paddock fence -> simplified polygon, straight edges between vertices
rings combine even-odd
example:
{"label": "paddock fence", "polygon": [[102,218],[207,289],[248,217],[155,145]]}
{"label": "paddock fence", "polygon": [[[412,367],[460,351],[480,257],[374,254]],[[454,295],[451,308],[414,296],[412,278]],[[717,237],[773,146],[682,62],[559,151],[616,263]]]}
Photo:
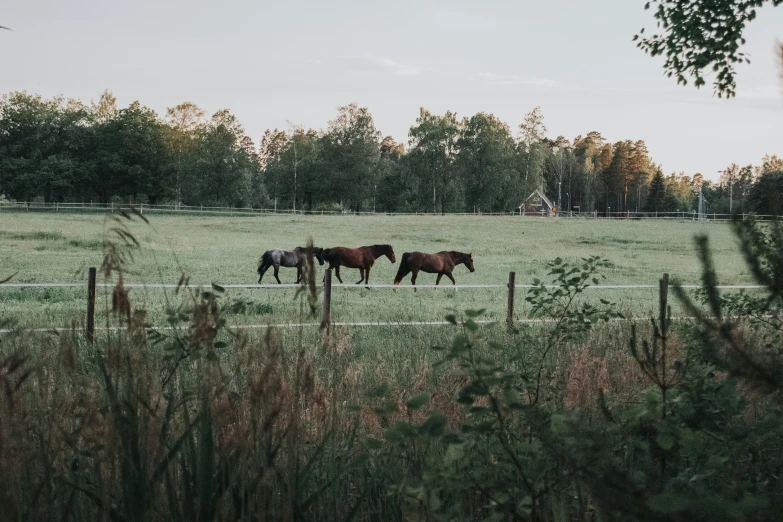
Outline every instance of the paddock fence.
{"label": "paddock fence", "polygon": [[[520,217],[549,217],[543,212],[526,212],[522,215],[517,209],[503,212],[465,212],[461,213],[357,211],[343,210],[300,210],[269,208],[239,207],[193,206],[173,204],[160,204],[138,203],[133,207],[143,214],[208,215],[233,216],[314,216],[339,215],[372,216],[493,216]],[[595,212],[562,212],[552,218],[587,219],[638,220],[646,219],[724,222],[733,219],[733,214],[707,213],[700,215],[694,211],[658,212],[640,212],[628,211],[622,212],[599,211]],[[129,206],[125,203],[107,203],[89,202],[75,203],[45,202],[16,202],[0,201],[0,212],[98,213],[116,212]],[[777,219],[772,215],[755,215],[756,219],[765,221]]]}
{"label": "paddock fence", "polygon": [[[320,327],[328,332],[333,327],[366,327],[383,326],[392,327],[415,326],[438,326],[452,324],[446,321],[383,321],[333,322],[331,315],[332,289],[356,289],[437,290],[483,289],[496,289],[505,288],[507,292],[506,323],[509,327],[519,324],[542,324],[550,321],[546,319],[518,319],[515,315],[515,289],[528,289],[537,288],[541,285],[523,284],[516,284],[516,272],[509,272],[508,284],[489,284],[439,285],[427,284],[417,285],[369,284],[332,284],[332,270],[326,269],[322,289],[323,298],[322,317],[321,322],[236,325],[227,325],[229,329],[240,330],[247,329]],[[92,344],[96,331],[120,329],[112,327],[95,327],[95,301],[97,288],[111,288],[116,285],[112,283],[96,283],[96,269],[92,266],[88,272],[88,281],[80,283],[8,283],[0,284],[0,290],[14,288],[87,288],[87,311],[85,336]],[[122,285],[127,288],[166,289],[200,289],[217,287],[223,289],[260,289],[281,290],[293,288],[302,288],[301,284],[232,284],[218,285],[213,283],[200,285],[190,283],[186,285],[172,284],[139,284],[129,283]],[[620,285],[589,285],[585,290],[589,291],[612,290],[641,290],[660,289],[660,285],[646,284],[622,284]],[[717,289],[730,290],[755,290],[765,288],[757,285],[719,285]],[[40,328],[27,331],[48,332],[71,331],[69,328]],[[151,330],[172,330],[176,327],[150,326]],[[700,285],[687,284],[679,286],[685,289],[698,289]],[[479,324],[497,323],[497,320],[475,320]],[[13,329],[0,329],[0,333],[11,333]],[[543,285],[547,288],[557,288],[557,285]],[[675,320],[688,320],[693,318],[680,317]],[[668,274],[664,274],[664,278],[668,279]]]}

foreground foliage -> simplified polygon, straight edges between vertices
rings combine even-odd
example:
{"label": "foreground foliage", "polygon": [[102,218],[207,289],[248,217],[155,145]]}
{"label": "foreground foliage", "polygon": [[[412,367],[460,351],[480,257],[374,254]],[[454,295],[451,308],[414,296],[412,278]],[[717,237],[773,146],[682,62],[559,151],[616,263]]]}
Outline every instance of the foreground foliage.
{"label": "foreground foliage", "polygon": [[[325,334],[319,344],[284,346],[271,328],[258,340],[226,332],[220,287],[191,293],[188,306],[170,308],[170,330],[145,330],[145,312],[132,304],[121,278],[138,244],[124,223],[137,215],[116,218],[116,240],[106,245],[102,274],[116,282],[112,297],[113,331],[90,346],[76,333],[37,337],[21,330],[0,339],[0,508],[9,520],[343,520],[775,520],[783,495],[779,480],[783,437],[781,331],[783,316],[783,227],[743,221],[733,225],[751,273],[765,288],[765,296],[720,295],[707,239],[697,238],[703,269],[703,289],[691,296],[673,283],[673,291],[696,321],[683,326],[672,319],[668,276],[661,279],[659,317],[629,327],[613,302],[584,300],[584,290],[597,282],[608,263],[594,256],[573,267],[558,259],[549,264],[551,283],[537,282],[526,297],[532,316],[549,319],[543,326],[526,326],[510,332],[500,341],[477,323],[481,310],[448,316],[457,331],[450,346],[435,347],[430,377],[406,389],[367,368],[364,380],[357,377],[355,359],[341,333]],[[308,266],[301,295],[304,316],[317,308],[315,272]],[[610,337],[620,335],[628,342],[626,351],[608,348]]]}

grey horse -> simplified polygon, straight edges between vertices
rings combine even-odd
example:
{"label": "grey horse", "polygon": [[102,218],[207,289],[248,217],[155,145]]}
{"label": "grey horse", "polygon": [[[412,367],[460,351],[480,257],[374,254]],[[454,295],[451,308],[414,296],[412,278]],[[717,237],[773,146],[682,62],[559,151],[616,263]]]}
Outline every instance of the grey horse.
{"label": "grey horse", "polygon": [[[292,250],[271,249],[267,251],[262,255],[260,264],[258,268],[259,277],[258,282],[260,284],[264,274],[270,267],[274,267],[274,276],[278,283],[282,284],[278,276],[279,267],[297,267],[297,278],[296,283],[300,282],[302,278],[302,269],[308,253],[308,249],[303,247],[297,247]],[[310,251],[310,262],[312,265],[312,257],[316,257],[320,265],[324,264],[322,248],[313,247]]]}

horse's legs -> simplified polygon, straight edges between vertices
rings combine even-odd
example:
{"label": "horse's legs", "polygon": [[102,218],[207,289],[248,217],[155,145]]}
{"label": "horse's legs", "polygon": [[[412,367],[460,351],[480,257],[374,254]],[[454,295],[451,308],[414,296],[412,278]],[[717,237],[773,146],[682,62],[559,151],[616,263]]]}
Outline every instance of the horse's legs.
{"label": "horse's legs", "polygon": [[359,267],[361,279],[355,284],[359,284],[363,282],[365,278],[365,270],[364,268],[360,268]]}
{"label": "horse's legs", "polygon": [[263,276],[268,269],[271,265],[267,264],[264,262],[261,267],[260,271],[259,272],[259,277],[258,284],[262,284],[261,283]]}
{"label": "horse's legs", "polygon": [[366,270],[364,281],[367,286],[369,283],[369,275],[371,267],[368,267]]}
{"label": "horse's legs", "polygon": [[279,268],[279,264],[274,264],[274,276],[278,283],[278,284],[282,284],[278,276]]}
{"label": "horse's legs", "polygon": [[403,267],[401,266],[396,277],[395,278],[395,284],[400,284],[403,280],[410,272],[410,271],[407,267]]}
{"label": "horse's legs", "polygon": [[[415,287],[417,276],[419,272],[419,270],[414,268],[415,269],[412,269],[411,284]],[[414,288],[414,292],[416,292],[416,288]]]}
{"label": "horse's legs", "polygon": [[337,265],[335,268],[335,274],[341,285],[343,282],[340,276],[340,265]]}
{"label": "horse's legs", "polygon": [[443,275],[443,273],[438,273],[436,280],[436,286],[439,285],[441,279]]}
{"label": "horse's legs", "polygon": [[298,263],[296,267],[297,269],[297,277],[296,284],[297,284],[301,281],[302,277],[302,269],[301,262],[299,265]]}
{"label": "horse's legs", "polygon": [[445,275],[452,281],[453,285],[456,285],[455,279],[453,277],[451,273],[452,272],[446,272]]}

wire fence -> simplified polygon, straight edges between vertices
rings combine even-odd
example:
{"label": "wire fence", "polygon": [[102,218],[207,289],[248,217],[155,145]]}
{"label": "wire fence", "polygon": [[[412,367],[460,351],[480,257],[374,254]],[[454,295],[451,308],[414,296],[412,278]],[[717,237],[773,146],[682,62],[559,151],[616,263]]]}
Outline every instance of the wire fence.
{"label": "wire fence", "polygon": [[[330,215],[405,216],[409,215],[424,216],[467,216],[554,217],[580,219],[604,219],[627,220],[655,219],[672,220],[711,221],[721,222],[731,220],[734,215],[723,213],[708,213],[699,215],[696,211],[652,212],[636,212],[632,211],[618,212],[605,211],[583,212],[564,212],[557,214],[550,214],[544,211],[536,212],[521,212],[517,209],[503,212],[469,212],[457,213],[360,211],[344,210],[300,210],[271,208],[196,206],[174,204],[160,204],[138,203],[133,206],[143,214],[231,215],[236,216],[283,215],[298,215],[307,216]],[[0,212],[32,212],[97,213],[114,212],[129,206],[124,203],[107,203],[91,202],[71,203],[49,202],[16,202],[0,201]],[[772,220],[777,217],[770,215],[754,215],[759,220]]]}
{"label": "wire fence", "polygon": [[[376,321],[354,322],[339,322],[331,322],[331,327],[398,327],[421,326],[446,326],[455,324],[448,321],[394,321],[384,322]],[[296,328],[322,327],[323,323],[315,322],[302,322],[298,323],[278,323],[235,325],[224,325],[228,330],[244,330],[277,328],[281,329]],[[0,329],[0,335],[14,332],[57,333],[80,331],[75,327],[51,327],[45,328]],[[553,319],[514,319],[513,324],[543,324],[557,322]],[[148,330],[161,331],[175,331],[184,329],[184,327],[166,326],[147,326]],[[508,324],[505,320],[473,319],[474,323],[483,325],[498,324]],[[647,322],[649,318],[610,318],[610,322],[628,321],[633,322]],[[95,327],[94,331],[117,331],[126,330],[127,326],[112,326],[108,327]],[[671,321],[688,321],[696,318],[692,316],[671,317]]]}
{"label": "wire fence", "polygon": [[[379,288],[408,290],[415,289],[438,289],[442,290],[459,289],[477,289],[508,288],[508,284],[429,285],[425,284],[419,285],[369,284],[331,284],[332,288],[360,289],[367,288]],[[88,283],[7,283],[0,285],[0,290],[4,288],[84,288],[88,287]],[[223,285],[214,285],[224,289],[277,289],[302,288],[301,284],[227,284]],[[213,284],[196,285],[126,283],[122,285],[127,288],[142,288],[163,289],[186,288],[211,288]],[[587,286],[586,290],[658,289],[658,285],[648,284],[626,284],[624,285],[595,285]],[[765,287],[758,285],[720,285],[715,288],[727,290],[760,289]],[[515,284],[514,288],[526,289],[537,288],[540,285],[524,284]],[[116,287],[116,283],[97,283],[95,287],[108,288]],[[701,285],[690,284],[678,285],[685,289],[699,289]],[[547,288],[557,288],[559,285],[543,285]]]}
{"label": "wire fence", "polygon": [[[228,329],[245,329],[309,327],[333,327],[337,326],[352,327],[388,326],[433,326],[450,324],[445,321],[335,322],[331,322],[331,292],[333,288],[357,289],[368,288],[382,289],[425,290],[493,289],[506,288],[508,295],[507,324],[546,323],[547,319],[515,319],[514,292],[516,288],[523,289],[539,288],[541,285],[515,284],[515,273],[510,272],[508,284],[429,285],[357,284],[331,284],[331,272],[327,269],[323,285],[324,295],[324,317],[321,323],[294,323],[231,325]],[[91,343],[95,331],[113,330],[117,328],[94,328],[94,307],[96,288],[108,288],[116,286],[112,283],[97,283],[95,279],[95,268],[90,268],[90,277],[87,283],[0,283],[0,289],[23,288],[88,288],[88,303],[87,336]],[[131,283],[123,285],[128,288],[171,289],[186,288],[193,289],[218,287],[222,289],[264,289],[279,290],[295,288],[302,288],[301,284],[235,284],[217,285],[213,283],[202,285],[186,284],[136,284]],[[586,290],[642,290],[659,289],[659,285],[645,284],[624,284],[620,285],[597,285],[587,286]],[[722,285],[717,288],[731,290],[760,289],[765,287],[757,285]],[[73,330],[68,328],[40,328],[26,331],[47,332],[58,332]],[[700,289],[700,285],[680,285],[682,289]],[[154,330],[170,330],[178,328],[147,326]],[[484,324],[499,322],[495,320],[482,320],[477,322]],[[0,333],[11,333],[14,329],[2,329]],[[558,285],[542,285],[546,288],[558,288]]]}

